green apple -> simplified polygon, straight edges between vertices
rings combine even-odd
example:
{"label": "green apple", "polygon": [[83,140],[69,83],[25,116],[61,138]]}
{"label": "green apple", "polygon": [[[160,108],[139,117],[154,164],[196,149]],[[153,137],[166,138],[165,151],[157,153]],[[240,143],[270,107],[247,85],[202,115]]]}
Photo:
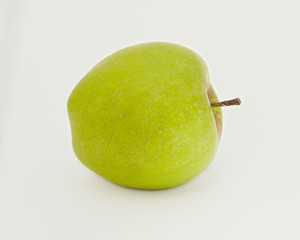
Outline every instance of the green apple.
{"label": "green apple", "polygon": [[107,179],[121,185],[134,188],[149,189],[158,189],[169,188],[183,183],[195,177],[207,167],[216,153],[221,136],[222,126],[222,117],[221,106],[209,79],[208,69],[203,59],[190,49],[179,45],[170,43],[155,42],[135,45],[118,51],[109,56],[92,68],[73,90],[68,100],[68,112],[71,126],[73,147],[77,157],[85,166]]}

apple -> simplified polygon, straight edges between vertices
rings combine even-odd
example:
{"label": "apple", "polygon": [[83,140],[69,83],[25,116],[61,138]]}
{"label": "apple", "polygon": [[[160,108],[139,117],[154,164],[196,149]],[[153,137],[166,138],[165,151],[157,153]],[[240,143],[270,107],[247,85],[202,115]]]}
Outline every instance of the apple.
{"label": "apple", "polygon": [[227,105],[236,105],[240,103],[239,99],[223,102],[219,102],[216,94],[210,82],[207,65],[201,57],[190,49],[173,43],[155,42],[135,45],[122,49],[107,57],[92,68],[73,90],[68,100],[68,111],[72,133],[72,141],[75,154],[86,167],[113,182],[127,187],[145,189],[161,189],[173,187],[186,182],[195,177],[207,167],[215,155],[219,144],[222,130],[222,114],[220,106]]}

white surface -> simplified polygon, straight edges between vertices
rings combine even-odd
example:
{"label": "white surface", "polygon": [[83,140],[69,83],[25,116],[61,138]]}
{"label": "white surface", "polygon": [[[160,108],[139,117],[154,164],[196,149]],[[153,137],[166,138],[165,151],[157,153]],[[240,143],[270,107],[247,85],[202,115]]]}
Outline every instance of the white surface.
{"label": "white surface", "polygon": [[[299,103],[300,73],[299,69],[300,43],[299,22],[299,0],[271,1],[264,0],[242,1],[235,0],[179,1],[172,0],[164,1],[121,0],[115,1],[75,1],[1,0],[0,48],[2,61],[0,93],[1,97],[0,202],[0,239],[6,240],[67,239],[79,240],[160,239],[227,239],[234,240],[273,239],[300,239],[300,163],[299,144],[300,123]],[[206,59],[211,71],[211,80],[221,100],[239,96],[243,99],[243,106],[224,109],[224,129],[222,141],[216,158],[207,170],[191,181],[183,185],[169,190],[151,191],[127,189],[108,182],[85,168],[76,158],[72,150],[70,129],[67,116],[66,101],[71,90],[93,65],[109,54],[125,46],[153,40],[176,42],[192,48]]]}

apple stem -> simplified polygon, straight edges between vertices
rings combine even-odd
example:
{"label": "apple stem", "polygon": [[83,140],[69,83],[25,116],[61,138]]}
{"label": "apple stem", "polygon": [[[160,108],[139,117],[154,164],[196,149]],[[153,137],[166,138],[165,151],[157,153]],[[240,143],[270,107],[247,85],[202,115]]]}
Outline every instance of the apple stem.
{"label": "apple stem", "polygon": [[221,102],[211,103],[211,107],[221,107],[225,106],[240,105],[241,103],[241,102],[240,98],[235,98],[235,99],[223,101]]}

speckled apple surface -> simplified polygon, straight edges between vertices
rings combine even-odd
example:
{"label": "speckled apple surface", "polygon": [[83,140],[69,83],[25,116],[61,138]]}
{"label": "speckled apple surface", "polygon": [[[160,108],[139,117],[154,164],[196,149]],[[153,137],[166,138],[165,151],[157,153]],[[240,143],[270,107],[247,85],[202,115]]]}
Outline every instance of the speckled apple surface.
{"label": "speckled apple surface", "polygon": [[211,108],[210,101],[219,101],[210,83],[207,66],[201,57],[191,50],[177,44],[156,42],[140,44],[125,48],[109,56],[95,66],[78,84],[73,90],[68,100],[68,111],[71,125],[73,146],[76,156],[85,166],[107,179],[121,185],[134,188],[151,189],[160,189],[172,187],[183,183],[193,178],[206,168],[213,158],[217,149],[222,128],[222,114],[220,108]]}

